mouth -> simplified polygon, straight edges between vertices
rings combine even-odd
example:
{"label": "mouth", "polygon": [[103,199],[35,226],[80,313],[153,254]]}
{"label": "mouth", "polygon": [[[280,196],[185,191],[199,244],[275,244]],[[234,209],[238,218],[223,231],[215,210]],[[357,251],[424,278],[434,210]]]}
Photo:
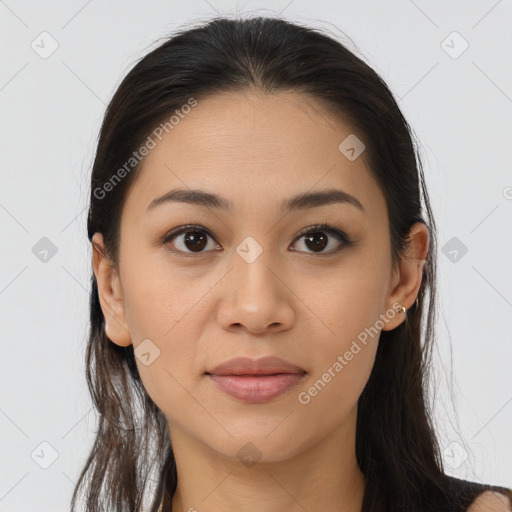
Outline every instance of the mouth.
{"label": "mouth", "polygon": [[216,385],[216,389],[222,391],[229,396],[248,403],[266,403],[282,395],[301,383],[307,373],[304,369],[276,357],[266,357],[254,360],[246,357],[239,357],[225,362],[209,371],[205,372],[205,376]]}
{"label": "mouth", "polygon": [[254,375],[220,375],[206,374],[210,380],[212,380],[221,391],[232,397],[248,403],[265,403],[270,401],[285,393],[300,383],[306,374],[302,373],[285,373]]}

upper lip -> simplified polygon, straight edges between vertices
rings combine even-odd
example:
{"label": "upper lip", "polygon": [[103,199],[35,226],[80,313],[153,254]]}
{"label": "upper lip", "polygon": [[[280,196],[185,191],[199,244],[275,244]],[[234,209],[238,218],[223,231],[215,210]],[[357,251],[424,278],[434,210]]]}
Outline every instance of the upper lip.
{"label": "upper lip", "polygon": [[207,374],[222,375],[263,375],[285,373],[306,373],[304,369],[289,363],[278,357],[269,356],[257,359],[253,359],[246,357],[236,357],[225,362],[206,372]]}

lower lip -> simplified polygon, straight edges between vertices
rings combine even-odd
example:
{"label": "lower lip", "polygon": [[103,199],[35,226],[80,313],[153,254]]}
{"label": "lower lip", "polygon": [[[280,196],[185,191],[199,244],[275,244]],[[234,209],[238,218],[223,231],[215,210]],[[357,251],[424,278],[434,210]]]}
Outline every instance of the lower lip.
{"label": "lower lip", "polygon": [[284,373],[286,374],[263,375],[258,376],[254,375],[216,375],[208,374],[208,376],[219,388],[227,394],[233,397],[249,403],[265,403],[283,394],[299,383],[303,378],[306,373]]}

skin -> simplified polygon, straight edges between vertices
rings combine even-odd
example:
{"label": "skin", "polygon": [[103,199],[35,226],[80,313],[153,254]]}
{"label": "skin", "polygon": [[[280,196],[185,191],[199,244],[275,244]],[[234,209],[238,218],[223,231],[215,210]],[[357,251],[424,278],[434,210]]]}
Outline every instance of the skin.
{"label": "skin", "polygon": [[467,512],[510,512],[512,509],[512,504],[509,499],[500,493],[491,491],[485,491],[477,497],[474,501],[468,508]]}
{"label": "skin", "polygon": [[[374,325],[382,313],[388,320],[382,330],[392,330],[405,320],[404,313],[388,314],[396,302],[408,308],[414,303],[419,289],[429,241],[427,228],[421,222],[411,227],[408,255],[394,270],[391,264],[389,229],[385,199],[362,156],[350,162],[337,148],[354,130],[340,119],[329,116],[313,98],[293,92],[263,95],[250,92],[215,95],[203,100],[149,153],[127,196],[121,219],[119,269],[104,256],[102,234],[94,235],[93,264],[109,340],[121,346],[138,345],[148,337],[161,353],[148,367],[136,359],[146,391],[166,415],[179,476],[172,511],[198,510],[259,512],[332,511],[360,511],[365,481],[355,459],[356,404],[372,370],[379,336],[374,336],[308,404],[299,403],[297,394],[310,388],[365,329]],[[255,358],[274,354],[307,371],[301,385],[265,404],[245,403],[220,392],[203,372],[239,354]],[[276,205],[295,194],[337,187],[358,198],[365,210],[338,203],[280,214]],[[184,203],[168,203],[145,213],[152,200],[177,187],[207,190],[233,201],[233,212]],[[323,255],[297,237],[301,229],[324,222],[344,231],[356,244],[344,247],[331,234]],[[201,254],[192,251],[182,235],[164,245],[160,240],[171,229],[187,224],[204,225],[213,235]],[[256,260],[248,264],[235,250],[247,236],[252,236],[264,250]],[[236,453],[250,441],[260,458],[252,467],[240,460]],[[192,257],[181,256],[170,249],[192,252]]]}

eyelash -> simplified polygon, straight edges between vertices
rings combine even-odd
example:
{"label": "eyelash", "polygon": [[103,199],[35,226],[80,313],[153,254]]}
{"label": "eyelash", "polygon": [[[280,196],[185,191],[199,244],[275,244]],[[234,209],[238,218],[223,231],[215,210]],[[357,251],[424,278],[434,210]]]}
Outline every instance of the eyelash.
{"label": "eyelash", "polygon": [[[342,244],[342,246],[328,252],[300,251],[295,252],[305,252],[312,255],[330,255],[338,252],[345,247],[351,246],[353,243],[346,233],[326,223],[323,223],[315,225],[302,229],[292,243],[294,243],[299,239],[305,235],[320,232],[326,233],[332,236]],[[169,232],[161,239],[161,243],[165,245],[178,236],[192,231],[196,231],[204,233],[214,240],[216,239],[210,232],[209,230],[199,225],[184,225]],[[186,257],[193,257],[210,252],[211,251],[193,252],[186,252],[179,250],[169,249],[173,252]]]}

